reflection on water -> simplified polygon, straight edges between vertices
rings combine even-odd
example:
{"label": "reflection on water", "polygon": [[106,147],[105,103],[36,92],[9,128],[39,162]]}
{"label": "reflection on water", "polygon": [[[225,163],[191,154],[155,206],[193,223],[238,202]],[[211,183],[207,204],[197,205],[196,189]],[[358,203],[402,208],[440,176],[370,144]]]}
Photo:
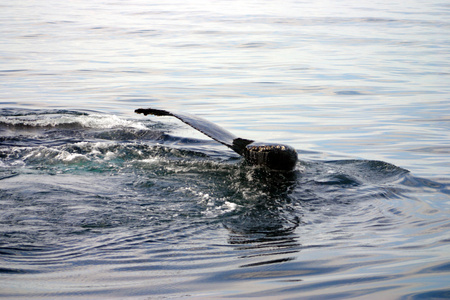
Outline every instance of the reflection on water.
{"label": "reflection on water", "polygon": [[260,261],[241,265],[241,267],[247,267],[284,262],[295,259],[295,257],[286,255],[298,252],[300,246],[297,241],[295,230],[300,224],[300,217],[296,214],[298,213],[291,205],[293,201],[290,196],[297,182],[297,171],[291,172],[275,172],[257,168],[243,172],[234,178],[239,184],[237,190],[243,193],[242,201],[235,201],[244,207],[239,212],[223,220],[223,225],[229,232],[228,242],[235,246],[241,258],[257,257]]}

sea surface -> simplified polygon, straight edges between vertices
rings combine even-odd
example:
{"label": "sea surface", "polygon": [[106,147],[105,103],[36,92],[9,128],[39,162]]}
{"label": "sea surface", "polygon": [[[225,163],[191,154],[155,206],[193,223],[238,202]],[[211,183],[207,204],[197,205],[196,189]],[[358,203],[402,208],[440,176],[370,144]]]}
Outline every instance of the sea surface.
{"label": "sea surface", "polygon": [[[3,0],[0,5],[0,298],[11,299],[392,299],[450,299],[450,3],[444,0],[412,1],[266,1],[171,1],[118,0],[24,1]],[[150,107],[190,113],[214,122],[242,138],[287,144],[296,148],[300,159],[293,173],[281,173],[248,165],[234,152],[173,118],[136,115],[134,109]]]}

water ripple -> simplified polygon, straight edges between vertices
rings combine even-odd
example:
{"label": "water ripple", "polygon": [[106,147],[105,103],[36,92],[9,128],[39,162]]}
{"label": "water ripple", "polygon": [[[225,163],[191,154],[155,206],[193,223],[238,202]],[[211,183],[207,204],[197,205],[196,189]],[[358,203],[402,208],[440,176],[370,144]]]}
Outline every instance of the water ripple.
{"label": "water ripple", "polygon": [[[0,216],[1,235],[0,254],[5,263],[0,272],[9,276],[36,275],[51,281],[58,277],[82,276],[87,272],[109,281],[96,280],[95,289],[56,293],[60,296],[107,294],[119,291],[125,295],[171,294],[201,286],[206,282],[221,286],[253,285],[258,282],[279,283],[254,290],[238,291],[239,297],[284,295],[288,298],[301,292],[308,298],[315,298],[318,290],[331,297],[364,296],[385,291],[398,293],[408,285],[404,282],[420,273],[427,278],[448,274],[448,265],[441,261],[449,240],[441,234],[450,224],[430,195],[444,199],[448,194],[448,184],[414,176],[406,170],[382,161],[345,159],[327,160],[301,159],[295,171],[288,174],[273,172],[249,166],[228,150],[212,142],[199,139],[178,137],[170,132],[172,127],[150,121],[144,122],[104,115],[94,112],[5,110],[0,123],[1,182],[6,187],[0,190],[2,209]],[[428,262],[430,250],[435,252],[435,262]],[[123,285],[130,280],[134,282],[132,289]],[[178,285],[171,283],[176,273]],[[419,260],[424,267],[415,267]]]}

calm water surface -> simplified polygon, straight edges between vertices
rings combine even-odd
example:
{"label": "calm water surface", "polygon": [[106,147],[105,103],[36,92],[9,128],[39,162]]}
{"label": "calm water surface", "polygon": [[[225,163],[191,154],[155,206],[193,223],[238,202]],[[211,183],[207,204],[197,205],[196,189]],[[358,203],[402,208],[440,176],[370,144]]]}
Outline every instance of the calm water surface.
{"label": "calm water surface", "polygon": [[[311,299],[337,298],[434,299],[450,298],[450,220],[450,62],[450,5],[444,1],[341,1],[337,2],[209,1],[50,1],[2,1],[0,14],[0,297],[11,299],[47,298],[125,298],[148,299],[171,298],[215,299],[220,298]],[[189,112],[205,117],[241,137],[293,145],[301,158],[293,174],[280,174],[248,166],[230,150],[170,118],[146,117],[132,114],[137,107],[155,107]]]}

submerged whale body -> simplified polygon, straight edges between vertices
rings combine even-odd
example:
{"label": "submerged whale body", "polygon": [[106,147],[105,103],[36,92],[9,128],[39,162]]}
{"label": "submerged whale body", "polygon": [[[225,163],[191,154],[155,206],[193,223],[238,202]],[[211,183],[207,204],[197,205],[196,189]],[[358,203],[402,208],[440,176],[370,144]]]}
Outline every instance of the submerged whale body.
{"label": "submerged whale body", "polygon": [[135,113],[147,115],[164,116],[171,116],[177,118],[216,141],[230,148],[243,157],[251,164],[263,166],[273,170],[290,171],[294,169],[298,158],[297,153],[294,148],[286,145],[269,143],[263,143],[237,137],[228,131],[209,121],[193,115],[185,113],[175,113],[164,110],[148,108],[146,109],[140,108],[135,110]]}

